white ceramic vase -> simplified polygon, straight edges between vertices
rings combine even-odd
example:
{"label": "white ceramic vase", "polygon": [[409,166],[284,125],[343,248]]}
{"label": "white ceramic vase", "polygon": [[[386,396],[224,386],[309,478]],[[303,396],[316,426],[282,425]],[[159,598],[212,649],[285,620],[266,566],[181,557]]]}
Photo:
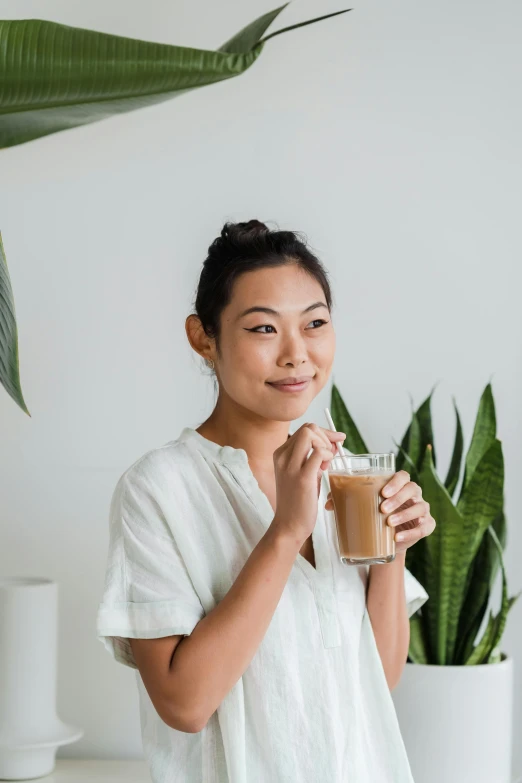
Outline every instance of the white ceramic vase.
{"label": "white ceramic vase", "polygon": [[45,776],[54,770],[57,746],[74,742],[83,736],[83,730],[63,723],[56,713],[58,602],[58,586],[56,582],[43,578],[9,578],[0,580],[0,780],[20,780]]}
{"label": "white ceramic vase", "polygon": [[502,661],[496,664],[453,666],[406,664],[400,682],[392,692],[392,696],[415,783],[513,783],[511,771],[513,700],[513,659],[502,653]]}

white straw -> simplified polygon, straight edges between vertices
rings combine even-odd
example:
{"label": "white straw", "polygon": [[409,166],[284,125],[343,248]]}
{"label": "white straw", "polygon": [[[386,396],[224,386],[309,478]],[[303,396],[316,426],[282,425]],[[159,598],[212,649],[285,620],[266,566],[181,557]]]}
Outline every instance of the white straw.
{"label": "white straw", "polygon": [[[337,449],[340,457],[342,458],[344,466],[347,471],[350,469],[340,442],[337,442]],[[332,431],[337,431],[329,410],[326,406],[325,413],[329,426]],[[348,453],[351,454],[351,452]]]}

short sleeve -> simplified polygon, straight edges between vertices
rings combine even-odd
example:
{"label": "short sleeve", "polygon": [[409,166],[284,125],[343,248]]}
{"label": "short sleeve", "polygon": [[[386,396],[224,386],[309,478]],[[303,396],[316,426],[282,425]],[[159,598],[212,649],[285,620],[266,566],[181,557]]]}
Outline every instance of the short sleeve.
{"label": "short sleeve", "polygon": [[429,598],[429,596],[422,585],[406,567],[404,570],[404,577],[406,604],[407,606],[408,618],[412,616]]}
{"label": "short sleeve", "polygon": [[96,622],[97,637],[116,661],[134,669],[138,669],[129,642],[129,638],[156,638],[179,634],[189,635],[204,615],[204,609],[195,591],[177,545],[171,528],[167,522],[156,493],[154,481],[138,463],[121,476],[113,493],[109,515],[109,543],[103,595],[98,607]]}

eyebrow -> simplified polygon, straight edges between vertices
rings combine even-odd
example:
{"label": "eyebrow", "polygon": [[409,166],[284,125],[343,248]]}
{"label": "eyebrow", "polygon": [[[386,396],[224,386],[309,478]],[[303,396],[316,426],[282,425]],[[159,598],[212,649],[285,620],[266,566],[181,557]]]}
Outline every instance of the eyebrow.
{"label": "eyebrow", "polygon": [[[253,312],[261,312],[277,316],[281,314],[272,308],[260,306],[254,306],[247,309],[238,315],[236,321],[243,317]],[[319,301],[312,304],[303,310],[301,314],[302,315],[310,311],[319,307],[324,307],[328,309],[326,303]]]}

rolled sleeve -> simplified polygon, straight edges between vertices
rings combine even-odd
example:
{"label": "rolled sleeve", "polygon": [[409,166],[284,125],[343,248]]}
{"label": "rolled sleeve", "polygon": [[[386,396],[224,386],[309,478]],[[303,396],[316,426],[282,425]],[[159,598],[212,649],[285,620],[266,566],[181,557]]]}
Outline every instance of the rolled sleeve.
{"label": "rolled sleeve", "polygon": [[204,610],[195,591],[176,543],[174,534],[163,513],[154,490],[154,483],[143,469],[135,466],[120,477],[113,494],[110,509],[110,533],[104,591],[97,610],[96,635],[116,661],[134,669],[138,669],[128,638],[157,638],[172,635],[189,635],[204,615]]}
{"label": "rolled sleeve", "polygon": [[408,618],[412,616],[429,598],[429,596],[422,585],[406,567],[404,573],[405,594],[408,616]]}

